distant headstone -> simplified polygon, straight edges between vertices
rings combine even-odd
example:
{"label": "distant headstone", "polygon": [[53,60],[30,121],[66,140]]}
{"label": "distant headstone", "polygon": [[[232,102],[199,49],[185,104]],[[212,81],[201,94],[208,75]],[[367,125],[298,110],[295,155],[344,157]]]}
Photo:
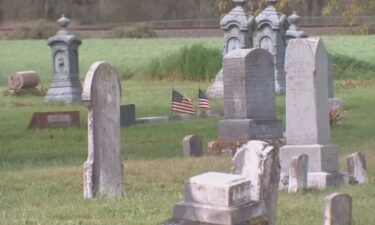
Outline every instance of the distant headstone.
{"label": "distant headstone", "polygon": [[84,164],[84,198],[89,199],[99,196],[120,197],[123,195],[123,169],[121,153],[120,126],[120,117],[121,87],[117,73],[111,64],[104,62],[96,62],[90,68],[86,76],[82,95],[82,99],[85,105],[88,109],[88,156],[87,160]]}
{"label": "distant headstone", "polygon": [[[280,178],[280,171],[278,149],[262,141],[250,141],[238,149],[233,159],[233,170],[235,174],[240,174],[251,180],[250,199],[253,201],[261,203],[261,215],[266,220],[268,225],[276,225],[276,212],[278,193],[278,189]],[[252,218],[250,214],[248,218]]]}
{"label": "distant headstone", "polygon": [[48,45],[52,48],[53,76],[52,83],[45,99],[47,102],[54,101],[62,102],[70,104],[71,103],[80,103],[81,101],[82,87],[79,78],[78,48],[81,43],[80,39],[69,31],[68,27],[71,21],[63,15],[57,22],[62,29],[54,36],[48,39]]}
{"label": "distant headstone", "polygon": [[352,199],[349,195],[340,193],[334,193],[326,197],[324,223],[324,225],[351,225],[352,223]]}
{"label": "distant headstone", "polygon": [[308,168],[308,155],[304,154],[300,155],[294,156],[292,158],[289,175],[288,190],[288,192],[296,192],[304,190],[307,188]]}
{"label": "distant headstone", "polygon": [[203,155],[203,148],[202,139],[200,136],[196,135],[188,135],[183,138],[183,148],[184,156],[187,157],[199,157]]}
{"label": "distant headstone", "polygon": [[35,88],[39,83],[39,76],[37,72],[33,71],[20,71],[13,73],[9,78],[8,82],[9,82],[8,88],[10,91],[17,92],[23,90],[21,89]]}
{"label": "distant headstone", "polygon": [[353,183],[363,184],[368,182],[367,173],[367,167],[366,158],[364,154],[360,152],[356,152],[348,156],[347,159],[348,173],[353,181],[355,182]]}
{"label": "distant headstone", "polygon": [[126,127],[135,124],[136,122],[135,105],[133,104],[130,104],[126,105],[121,105],[120,108],[120,115],[121,127]]}
{"label": "distant headstone", "polygon": [[232,51],[225,55],[223,63],[224,81],[224,120],[219,121],[219,138],[224,139],[240,140],[261,139],[270,139],[282,137],[282,127],[280,122],[276,117],[276,109],[274,88],[274,80],[273,57],[269,52],[263,49],[238,49]]}
{"label": "distant headstone", "polygon": [[28,129],[42,129],[46,128],[67,127],[80,127],[80,115],[79,111],[67,111],[63,112],[38,112],[34,113],[30,122],[28,126]]}
{"label": "distant headstone", "polygon": [[274,66],[273,65],[275,80],[275,89],[276,93],[283,94],[285,93],[285,79],[284,62],[286,42],[286,38],[287,18],[276,8],[277,0],[266,0],[267,6],[255,19],[255,24],[256,28],[254,36],[254,48],[261,48],[269,51],[272,55]]}
{"label": "distant headstone", "polygon": [[[253,26],[254,20],[253,16],[249,16],[245,11],[244,7],[248,0],[232,0],[236,5],[228,14],[224,16],[220,23],[220,27],[224,32],[224,42],[223,55],[224,55],[233,50],[239,49],[252,48],[253,44],[252,38],[253,34]],[[213,84],[209,89],[208,87],[207,93],[210,98],[223,98],[224,95],[223,90],[223,70],[221,69],[216,76]]]}
{"label": "distant headstone", "polygon": [[328,108],[328,95],[327,62],[324,57],[325,49],[320,39],[309,39],[298,39],[290,40],[286,52],[286,62],[285,66],[287,74],[286,111],[286,145],[280,149],[281,167],[284,172],[289,171],[290,164],[293,156],[301,154],[307,154],[309,158],[309,172],[308,185],[323,188],[330,185],[348,184],[348,175],[340,172],[339,173],[338,154],[338,148],[330,144],[330,132]]}

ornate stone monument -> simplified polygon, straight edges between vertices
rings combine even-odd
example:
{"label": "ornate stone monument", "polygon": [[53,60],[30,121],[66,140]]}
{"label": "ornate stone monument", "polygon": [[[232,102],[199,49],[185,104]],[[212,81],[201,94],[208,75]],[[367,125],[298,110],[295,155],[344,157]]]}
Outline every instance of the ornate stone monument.
{"label": "ornate stone monument", "polygon": [[328,64],[324,57],[325,51],[324,47],[320,39],[310,39],[298,39],[290,40],[286,52],[286,66],[287,76],[286,85],[287,89],[286,94],[286,145],[280,149],[280,155],[282,172],[287,173],[293,156],[301,154],[305,154],[309,156],[308,172],[308,186],[313,186],[323,188],[329,185],[348,184],[348,175],[344,173],[339,172],[338,153],[338,148],[330,144],[330,130],[328,108],[328,83],[327,72]]}
{"label": "ornate stone monument", "polygon": [[285,15],[281,14],[276,8],[277,0],[266,0],[267,6],[255,19],[256,28],[254,36],[254,48],[262,48],[268,50],[272,54],[273,58],[275,74],[275,89],[276,93],[281,94],[285,94],[285,77],[284,62],[286,43],[286,30],[288,26]]}
{"label": "ornate stone monument", "polygon": [[[249,1],[247,0],[232,0],[236,5],[220,22],[220,27],[224,32],[224,37],[223,56],[232,50],[246,48],[252,48],[253,44],[253,27],[254,17],[247,15],[244,9],[244,5]],[[223,75],[222,68],[216,76],[214,83],[207,91],[209,98],[223,98]]]}
{"label": "ornate stone monument", "polygon": [[238,140],[265,139],[277,139],[282,137],[282,127],[280,122],[276,117],[276,109],[274,85],[274,66],[272,55],[267,51],[263,49],[238,49],[230,52],[224,56],[223,64],[224,80],[224,119],[219,122],[219,139]]}
{"label": "ornate stone monument", "polygon": [[89,199],[99,196],[120,197],[123,195],[123,169],[121,153],[120,124],[120,115],[121,87],[117,73],[110,63],[104,62],[97,62],[90,67],[86,76],[82,96],[83,103],[88,109],[88,157],[83,166],[84,172],[84,198]]}
{"label": "ornate stone monument", "polygon": [[63,15],[57,22],[61,28],[56,35],[48,39],[48,44],[52,49],[53,75],[52,83],[45,99],[47,102],[56,101],[67,103],[80,103],[81,101],[82,87],[79,78],[78,48],[81,43],[80,39],[69,31],[68,27],[71,21]]}

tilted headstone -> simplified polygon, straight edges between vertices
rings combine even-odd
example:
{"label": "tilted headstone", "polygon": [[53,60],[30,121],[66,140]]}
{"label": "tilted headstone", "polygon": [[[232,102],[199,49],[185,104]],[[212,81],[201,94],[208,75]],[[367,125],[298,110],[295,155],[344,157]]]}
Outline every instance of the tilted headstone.
{"label": "tilted headstone", "polygon": [[250,141],[244,147],[239,150],[234,158],[234,172],[237,174],[230,174],[211,172],[192,177],[185,183],[185,197],[184,201],[175,204],[173,210],[173,218],[163,223],[165,225],[242,225],[259,224],[252,221],[267,221],[267,225],[275,225],[277,196],[280,170],[277,150],[265,142],[257,141]]}
{"label": "tilted headstone", "polygon": [[253,46],[256,48],[260,48],[265,49],[271,53],[273,57],[275,82],[275,89],[276,93],[283,94],[285,93],[285,77],[284,62],[286,43],[286,30],[288,25],[286,20],[286,16],[279,12],[277,8],[276,9],[277,0],[266,0],[267,6],[255,19],[256,29],[254,32],[254,42]]}
{"label": "tilted headstone", "polygon": [[282,137],[282,129],[280,121],[276,117],[276,109],[274,89],[274,78],[273,59],[271,54],[267,51],[263,49],[240,49],[232,51],[225,55],[223,63],[224,81],[224,120],[219,121],[219,138],[224,139],[240,140],[261,139],[270,139]]}
{"label": "tilted headstone", "polygon": [[260,202],[261,206],[261,214],[267,223],[269,225],[276,225],[276,212],[278,193],[278,187],[280,179],[280,171],[278,151],[276,148],[263,141],[250,141],[238,149],[233,159],[233,172],[236,174],[240,174],[249,179],[251,183],[250,194],[250,199],[253,201]]}
{"label": "tilted headstone", "polygon": [[[249,1],[247,0],[232,0],[236,5],[228,14],[224,16],[220,23],[220,27],[224,32],[224,42],[223,55],[224,55],[233,50],[237,49],[252,48],[253,45],[252,41],[253,29],[252,25],[253,25],[254,20],[253,16],[248,16],[244,9],[244,5]],[[208,96],[211,98],[223,98],[223,73],[222,68],[216,76],[215,80],[213,84],[207,91]]]}
{"label": "tilted headstone", "polygon": [[88,109],[88,156],[87,160],[84,164],[84,198],[89,199],[99,196],[120,197],[123,195],[123,169],[121,153],[120,118],[121,86],[117,73],[111,64],[106,62],[96,62],[90,68],[85,78],[82,96],[83,102]]}
{"label": "tilted headstone", "polygon": [[307,188],[308,168],[308,155],[304,154],[300,155],[294,156],[292,158],[289,175],[288,190],[288,192],[296,192],[304,190]]}
{"label": "tilted headstone", "polygon": [[365,154],[364,154],[360,152],[356,152],[348,156],[347,159],[348,173],[351,177],[351,179],[355,182],[353,183],[363,184],[368,182],[367,171],[367,166]]}
{"label": "tilted headstone", "polygon": [[290,164],[293,156],[301,154],[307,154],[309,158],[309,176],[308,180],[309,186],[325,187],[331,185],[347,184],[348,180],[347,174],[339,173],[338,154],[338,148],[330,144],[330,132],[328,108],[328,93],[327,62],[324,57],[325,49],[320,39],[298,39],[290,40],[286,53],[286,66],[287,78],[286,82],[287,86],[286,99],[286,146],[283,146],[280,150],[281,167],[284,172],[289,171]]}
{"label": "tilted headstone", "polygon": [[183,148],[184,156],[187,157],[199,157],[203,155],[203,148],[202,139],[200,136],[196,135],[188,135],[183,138]]}
{"label": "tilted headstone", "polygon": [[46,102],[57,101],[67,103],[80,103],[81,101],[82,87],[79,78],[78,48],[81,43],[80,39],[69,31],[68,27],[71,21],[63,15],[57,22],[60,25],[61,29],[56,35],[48,39],[48,44],[52,49],[53,75],[52,83],[45,98]]}
{"label": "tilted headstone", "polygon": [[352,221],[352,199],[350,195],[339,193],[334,193],[326,197],[325,207],[324,224],[325,225],[351,225]]}

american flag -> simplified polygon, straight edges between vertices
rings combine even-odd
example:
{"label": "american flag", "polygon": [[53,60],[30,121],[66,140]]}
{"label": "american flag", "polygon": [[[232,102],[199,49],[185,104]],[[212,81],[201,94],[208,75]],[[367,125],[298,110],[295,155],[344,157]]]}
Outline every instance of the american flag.
{"label": "american flag", "polygon": [[172,111],[189,114],[194,115],[195,113],[195,109],[193,104],[191,100],[178,92],[174,90],[173,89],[172,98],[172,103],[171,107]]}
{"label": "american flag", "polygon": [[206,95],[203,91],[199,89],[198,103],[198,107],[201,109],[203,109],[211,111],[211,110],[210,106],[209,101]]}

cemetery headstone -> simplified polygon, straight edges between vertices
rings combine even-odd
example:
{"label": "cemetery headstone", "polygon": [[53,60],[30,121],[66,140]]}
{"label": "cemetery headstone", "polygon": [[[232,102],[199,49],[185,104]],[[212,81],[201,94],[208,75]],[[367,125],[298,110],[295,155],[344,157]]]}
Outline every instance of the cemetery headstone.
{"label": "cemetery headstone", "polygon": [[52,49],[53,75],[52,83],[45,98],[46,102],[57,101],[67,103],[80,103],[81,101],[82,87],[79,78],[78,48],[81,43],[80,39],[69,31],[68,27],[71,21],[63,15],[57,22],[61,28],[56,35],[48,39],[48,44]]}
{"label": "cemetery headstone", "polygon": [[275,225],[276,208],[278,188],[279,176],[280,171],[277,150],[265,142],[257,141],[250,141],[240,150],[239,150],[234,158],[234,172],[237,174],[230,174],[211,172],[206,173],[192,177],[185,183],[185,197],[184,201],[177,203],[173,209],[173,218],[162,224],[167,225],[245,225],[256,224],[252,221],[266,221],[270,225]]}
{"label": "cemetery headstone", "polygon": [[297,155],[292,157],[292,158],[289,175],[288,190],[288,192],[296,192],[304,190],[307,188],[308,168],[308,155],[304,154],[300,155]]}
{"label": "cemetery headstone", "polygon": [[314,186],[323,188],[330,185],[348,184],[348,175],[340,172],[339,173],[338,154],[338,148],[330,144],[330,132],[328,108],[328,94],[327,61],[324,60],[325,49],[320,39],[298,39],[290,40],[286,52],[286,66],[287,78],[286,82],[287,86],[286,99],[286,146],[283,146],[280,150],[281,165],[283,172],[288,172],[292,157],[301,154],[307,154],[310,162],[308,166],[309,170],[308,186]]}
{"label": "cemetery headstone", "polygon": [[353,181],[354,181],[354,183],[362,184],[367,183],[368,180],[367,175],[367,166],[365,154],[364,154],[360,152],[356,152],[348,156],[347,159],[348,173]]}
{"label": "cemetery headstone", "polygon": [[122,127],[126,127],[132,125],[136,123],[135,105],[133,104],[129,104],[127,105],[121,105],[120,108],[120,115],[121,125]]}
{"label": "cemetery headstone", "polygon": [[233,158],[233,172],[236,174],[240,174],[251,180],[250,199],[253,201],[261,203],[261,217],[265,219],[268,225],[276,225],[276,212],[278,193],[278,187],[280,179],[280,171],[278,149],[264,141],[257,141],[253,140],[239,148]]}
{"label": "cemetery headstone", "polygon": [[120,197],[123,195],[123,169],[121,153],[120,118],[121,87],[117,73],[111,64],[106,62],[96,62],[90,68],[85,78],[82,96],[83,103],[88,109],[88,156],[87,160],[84,164],[84,198],[89,199],[99,196]]}
{"label": "cemetery headstone", "polygon": [[326,197],[325,209],[324,224],[325,225],[351,225],[352,221],[352,199],[350,195],[339,193],[334,193]]}
{"label": "cemetery headstone", "polygon": [[187,157],[199,157],[203,155],[203,148],[202,139],[200,136],[196,135],[188,135],[183,138],[183,148],[184,156]]}
{"label": "cemetery headstone", "polygon": [[275,103],[273,58],[269,52],[263,49],[238,49],[232,51],[225,55],[223,63],[224,81],[224,120],[219,121],[219,139],[243,140],[258,139],[274,139],[282,137],[282,127],[280,122],[276,117],[276,107]]}
{"label": "cemetery headstone", "polygon": [[46,128],[67,127],[71,126],[74,127],[80,127],[80,115],[79,111],[66,111],[62,112],[38,112],[34,113],[30,122],[28,126],[28,129],[42,129]]}
{"label": "cemetery headstone", "polygon": [[264,49],[268,51],[272,54],[273,58],[275,82],[275,89],[276,93],[283,94],[285,93],[285,77],[284,62],[286,42],[286,38],[287,18],[276,8],[277,0],[266,0],[267,7],[255,18],[255,23],[256,29],[254,33],[254,47]]}
{"label": "cemetery headstone", "polygon": [[8,87],[9,91],[14,92],[18,92],[24,89],[33,88],[35,88],[39,83],[39,76],[37,72],[33,71],[20,71],[13,73],[9,78],[8,83],[9,83]]}
{"label": "cemetery headstone", "polygon": [[[233,50],[237,49],[252,48],[253,44],[252,42],[253,30],[252,25],[254,22],[253,16],[248,16],[244,9],[244,5],[249,1],[247,0],[232,0],[236,5],[228,14],[224,16],[220,23],[220,27],[224,32],[224,42],[223,55],[224,55]],[[216,76],[213,84],[209,89],[208,87],[207,93],[210,98],[223,98],[223,70],[221,69]]]}

